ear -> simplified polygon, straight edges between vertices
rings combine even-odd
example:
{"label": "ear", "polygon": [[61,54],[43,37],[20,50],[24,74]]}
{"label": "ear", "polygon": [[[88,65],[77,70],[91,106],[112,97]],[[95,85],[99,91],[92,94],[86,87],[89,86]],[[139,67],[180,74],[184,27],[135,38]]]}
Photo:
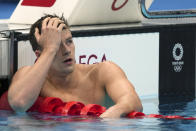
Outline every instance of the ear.
{"label": "ear", "polygon": [[41,54],[41,51],[39,50],[35,50],[35,54],[37,58],[39,58]]}

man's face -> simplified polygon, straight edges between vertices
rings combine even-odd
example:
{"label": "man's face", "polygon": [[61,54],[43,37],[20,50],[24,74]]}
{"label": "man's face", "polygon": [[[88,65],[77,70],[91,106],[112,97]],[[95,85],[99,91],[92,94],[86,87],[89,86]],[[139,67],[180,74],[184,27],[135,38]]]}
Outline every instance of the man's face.
{"label": "man's face", "polygon": [[63,73],[64,75],[64,73],[68,74],[72,72],[73,72],[75,65],[75,48],[72,37],[71,32],[67,29],[62,31],[61,40],[62,41],[58,51],[51,66],[51,69],[58,72],[59,73]]}

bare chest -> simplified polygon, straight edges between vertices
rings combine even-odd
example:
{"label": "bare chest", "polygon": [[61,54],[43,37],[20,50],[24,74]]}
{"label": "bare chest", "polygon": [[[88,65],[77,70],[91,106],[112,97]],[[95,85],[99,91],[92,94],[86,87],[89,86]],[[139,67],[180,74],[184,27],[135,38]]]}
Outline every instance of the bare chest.
{"label": "bare chest", "polygon": [[87,78],[83,80],[80,80],[78,83],[71,87],[66,85],[63,87],[57,85],[55,86],[47,82],[44,85],[41,91],[41,93],[40,95],[44,97],[57,97],[61,99],[65,102],[72,101],[79,101],[85,104],[89,104],[91,103],[98,104],[102,103],[103,100],[105,96],[105,91],[103,87],[101,87],[101,85],[95,81]]}

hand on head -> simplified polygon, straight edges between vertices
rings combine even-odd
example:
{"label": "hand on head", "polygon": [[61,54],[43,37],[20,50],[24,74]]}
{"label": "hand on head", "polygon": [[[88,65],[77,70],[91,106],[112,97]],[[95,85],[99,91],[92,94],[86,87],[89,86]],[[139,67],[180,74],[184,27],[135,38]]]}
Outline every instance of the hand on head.
{"label": "hand on head", "polygon": [[58,18],[53,18],[47,17],[47,18],[43,20],[42,24],[41,33],[39,32],[38,28],[35,28],[35,32],[34,34],[36,38],[37,41],[42,48],[43,50],[47,50],[58,51],[59,47],[61,43],[61,35],[63,34],[61,34],[64,28],[65,30],[66,26],[63,21]]}

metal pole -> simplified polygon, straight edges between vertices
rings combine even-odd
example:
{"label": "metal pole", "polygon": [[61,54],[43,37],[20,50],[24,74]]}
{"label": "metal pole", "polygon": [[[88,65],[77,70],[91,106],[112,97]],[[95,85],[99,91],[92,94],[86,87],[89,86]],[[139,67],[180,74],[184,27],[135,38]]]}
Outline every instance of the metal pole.
{"label": "metal pole", "polygon": [[10,39],[8,51],[9,52],[8,55],[9,53],[8,62],[9,68],[7,69],[9,69],[8,73],[9,71],[9,75],[8,78],[10,83],[11,81],[11,80],[14,74],[17,70],[18,66],[18,42],[16,38],[15,37],[15,33],[16,32],[12,31],[10,33]]}

